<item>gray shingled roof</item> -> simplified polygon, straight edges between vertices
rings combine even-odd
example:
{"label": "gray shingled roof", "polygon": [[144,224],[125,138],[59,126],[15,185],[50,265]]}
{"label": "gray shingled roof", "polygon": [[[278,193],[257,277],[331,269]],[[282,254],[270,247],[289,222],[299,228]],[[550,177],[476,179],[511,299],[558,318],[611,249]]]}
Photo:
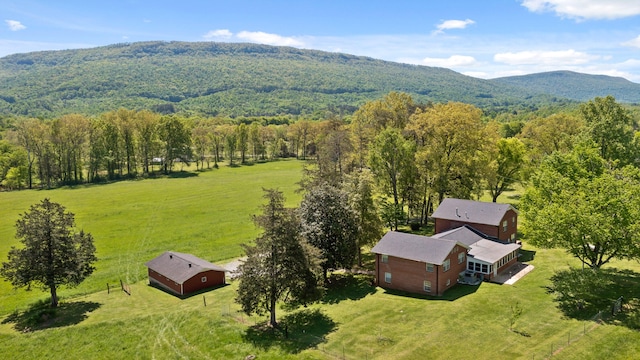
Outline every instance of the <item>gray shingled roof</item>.
{"label": "gray shingled roof", "polygon": [[456,228],[443,232],[437,234],[432,236],[434,238],[446,239],[458,241],[468,246],[470,246],[480,240],[488,238],[487,236],[474,229],[471,228],[465,225],[461,227]]}
{"label": "gray shingled roof", "polygon": [[456,245],[459,245],[468,248],[466,245],[454,240],[436,238],[398,232],[392,231],[388,231],[383,237],[374,247],[371,252],[378,254],[382,254],[421,262],[429,263],[437,265],[441,265]]}
{"label": "gray shingled roof", "polygon": [[510,253],[520,248],[520,245],[513,243],[504,244],[489,240],[482,239],[471,246],[471,249],[468,253],[468,255],[490,264],[494,263]]}
{"label": "gray shingled roof", "polygon": [[446,198],[442,202],[437,208],[432,215],[433,218],[460,221],[478,224],[485,224],[499,226],[501,220],[506,212],[511,209],[518,211],[509,204],[505,204],[488,202],[482,202],[469,200]]}
{"label": "gray shingled roof", "polygon": [[168,251],[149,261],[145,264],[148,268],[159,273],[180,284],[198,274],[205,271],[212,270],[227,272],[227,270],[220,266],[214,264],[190,254],[176,252]]}

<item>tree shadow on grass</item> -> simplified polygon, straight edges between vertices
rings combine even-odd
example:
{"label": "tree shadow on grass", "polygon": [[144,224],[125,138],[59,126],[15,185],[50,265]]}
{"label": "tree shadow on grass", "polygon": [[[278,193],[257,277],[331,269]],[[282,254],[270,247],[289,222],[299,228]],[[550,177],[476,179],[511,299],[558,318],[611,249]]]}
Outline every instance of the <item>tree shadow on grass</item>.
{"label": "tree shadow on grass", "polygon": [[57,308],[51,308],[48,300],[42,300],[32,305],[26,310],[22,312],[16,311],[3,320],[1,324],[13,323],[15,330],[22,332],[30,332],[52,328],[63,327],[77,324],[86,319],[89,313],[99,308],[101,304],[94,302],[83,301],[71,302],[60,302]]}
{"label": "tree shadow on grass", "polygon": [[294,354],[298,353],[306,349],[316,347],[320,344],[326,342],[326,336],[336,330],[336,323],[329,317],[318,309],[305,309],[287,315],[280,320],[277,328],[270,327],[264,322],[248,328],[243,336],[244,340],[252,343],[255,347],[266,350],[272,347],[276,346],[289,353]]}
{"label": "tree shadow on grass", "polygon": [[353,274],[333,273],[328,280],[326,293],[320,302],[327,304],[335,304],[345,300],[356,300],[361,299],[370,294],[374,294],[377,290],[373,284],[373,277],[368,275],[358,274]]}
{"label": "tree shadow on grass", "polygon": [[[558,306],[565,316],[580,320],[601,320],[611,324],[621,325],[636,330],[640,329],[640,274],[630,270],[621,270],[614,268],[607,268],[598,270],[586,269],[570,269],[557,272],[551,279],[552,284],[546,288],[547,292],[555,295]],[[613,315],[613,307],[618,299],[621,299],[620,311]]]}

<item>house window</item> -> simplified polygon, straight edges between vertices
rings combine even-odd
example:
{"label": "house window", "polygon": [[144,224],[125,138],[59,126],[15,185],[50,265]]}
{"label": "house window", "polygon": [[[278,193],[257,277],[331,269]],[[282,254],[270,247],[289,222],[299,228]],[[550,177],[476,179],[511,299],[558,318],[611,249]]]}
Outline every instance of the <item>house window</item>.
{"label": "house window", "polygon": [[204,283],[208,282],[207,281],[207,277],[206,276],[202,276],[201,278],[201,282]]}
{"label": "house window", "polygon": [[460,252],[459,254],[458,252],[458,263],[461,264],[465,259],[465,254],[464,252]]}
{"label": "house window", "polygon": [[430,263],[426,263],[426,271],[429,272],[434,272],[434,265]]}
{"label": "house window", "polygon": [[388,255],[384,255],[384,253],[381,258],[382,263],[388,263]]}
{"label": "house window", "polygon": [[473,271],[474,269],[474,262],[468,262],[468,267],[467,265],[468,270],[469,270]]}
{"label": "house window", "polygon": [[514,223],[515,225],[516,219],[514,215],[512,218],[512,223]]}
{"label": "house window", "polygon": [[449,279],[447,279],[446,284],[446,286],[450,286],[451,282],[451,280]]}
{"label": "house window", "polygon": [[446,259],[443,263],[443,271],[445,272],[449,270],[450,266],[450,259]]}
{"label": "house window", "polygon": [[387,283],[391,283],[392,278],[392,274],[389,272],[385,272],[385,282]]}
{"label": "house window", "polygon": [[475,270],[476,272],[480,272],[481,270],[481,264],[479,263],[475,263]]}
{"label": "house window", "polygon": [[431,292],[431,282],[426,280],[423,283],[423,287],[425,292]]}
{"label": "house window", "polygon": [[516,235],[517,234],[513,233],[510,238],[512,242],[515,241]]}
{"label": "house window", "polygon": [[488,266],[486,264],[482,264],[482,272],[484,273],[488,273]]}
{"label": "house window", "polygon": [[503,232],[506,232],[508,227],[508,222],[505,220],[502,225],[503,225]]}

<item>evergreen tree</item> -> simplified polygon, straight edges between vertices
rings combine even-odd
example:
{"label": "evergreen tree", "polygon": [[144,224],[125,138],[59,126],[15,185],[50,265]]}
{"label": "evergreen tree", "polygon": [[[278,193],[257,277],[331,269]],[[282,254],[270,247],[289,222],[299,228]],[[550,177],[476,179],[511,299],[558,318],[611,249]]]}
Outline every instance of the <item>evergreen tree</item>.
{"label": "evergreen tree", "polygon": [[51,294],[51,307],[57,307],[58,303],[57,290],[60,285],[74,286],[78,285],[96,269],[91,265],[96,261],[93,237],[88,233],[80,232],[74,234],[74,215],[66,211],[62,205],[44,199],[41,203],[32,205],[29,212],[25,213],[16,223],[17,230],[16,235],[25,246],[20,249],[13,247],[9,252],[7,262],[2,263],[0,270],[0,275],[12,283],[13,287],[30,287],[32,283],[39,285],[45,290],[49,290]]}
{"label": "evergreen tree", "polygon": [[321,290],[318,285],[318,280],[320,271],[318,250],[306,243],[299,233],[300,224],[293,209],[284,208],[284,195],[277,190],[267,189],[264,196],[269,202],[263,206],[263,214],[254,216],[255,223],[265,231],[255,239],[255,246],[243,245],[248,259],[239,267],[240,279],[236,300],[246,314],[262,314],[266,312],[270,313],[269,325],[277,327],[276,314],[277,301],[285,299],[291,303],[305,304],[317,300],[321,295]]}

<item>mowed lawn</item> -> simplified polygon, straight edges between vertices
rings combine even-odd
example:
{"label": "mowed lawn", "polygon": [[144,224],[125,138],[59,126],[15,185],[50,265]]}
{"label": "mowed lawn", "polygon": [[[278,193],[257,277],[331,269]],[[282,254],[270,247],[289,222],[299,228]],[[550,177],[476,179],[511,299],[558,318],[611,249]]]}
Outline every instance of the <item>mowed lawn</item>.
{"label": "mowed lawn", "polygon": [[[61,323],[51,322],[47,328],[24,333],[17,331],[8,314],[48,295],[37,290],[13,292],[7,283],[0,283],[0,347],[4,359],[118,359],[244,359],[250,354],[259,359],[475,359],[632,359],[640,356],[640,333],[621,324],[599,324],[594,321],[568,318],[559,309],[552,295],[546,292],[550,277],[558,270],[579,266],[578,262],[560,250],[535,249],[525,243],[524,247],[535,269],[513,285],[482,284],[477,287],[457,286],[438,299],[386,291],[372,286],[367,276],[338,275],[322,302],[305,308],[279,309],[278,316],[287,333],[270,331],[257,326],[267,318],[243,315],[233,300],[238,282],[182,300],[147,285],[144,262],[168,248],[178,251],[193,252],[217,263],[242,255],[239,243],[251,241],[258,231],[249,219],[263,202],[261,187],[278,187],[284,191],[291,206],[298,205],[300,194],[294,193],[303,163],[294,160],[236,168],[226,167],[187,178],[148,180],[66,189],[1,194],[0,257],[5,258],[10,245],[15,244],[13,224],[18,215],[46,195],[77,214],[76,224],[95,235],[100,259],[97,272],[78,289],[63,291],[63,303],[59,311]],[[131,296],[117,290],[107,294],[106,283],[116,284],[121,279],[131,283]],[[640,272],[638,262],[613,262],[612,267]],[[523,310],[511,332],[508,325],[515,303]],[[635,284],[626,295],[629,300],[640,296],[640,284]],[[4,210],[7,199],[14,210]]]}
{"label": "mowed lawn", "polygon": [[[199,173],[195,176],[124,181],[102,185],[89,185],[51,190],[37,190],[0,193],[0,261],[6,261],[9,248],[19,244],[15,238],[15,222],[29,207],[45,198],[60,203],[76,216],[76,227],[93,234],[99,260],[96,264],[96,271],[76,289],[64,289],[60,293],[62,297],[106,289],[107,283],[114,285],[120,282],[134,283],[146,278],[145,262],[167,250],[191,253],[215,263],[242,256],[241,244],[251,242],[259,232],[250,217],[260,212],[260,207],[264,202],[262,188],[277,188],[283,191],[289,206],[298,206],[301,196],[296,191],[304,162],[288,160],[232,168],[226,166]],[[0,316],[37,299],[44,298],[48,295],[36,289],[14,291],[9,283],[0,280]]]}

